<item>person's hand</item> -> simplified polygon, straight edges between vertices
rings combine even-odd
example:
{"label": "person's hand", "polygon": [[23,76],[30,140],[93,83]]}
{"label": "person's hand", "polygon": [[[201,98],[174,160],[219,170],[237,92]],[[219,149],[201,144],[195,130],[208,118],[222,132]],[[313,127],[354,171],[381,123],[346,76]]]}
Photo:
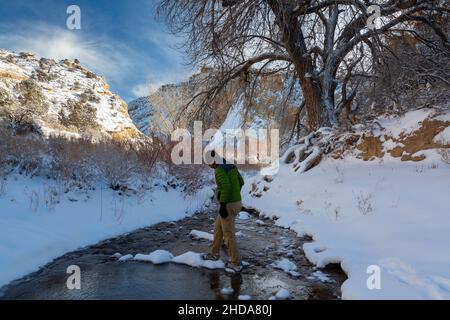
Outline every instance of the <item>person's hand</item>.
{"label": "person's hand", "polygon": [[226,203],[222,203],[221,202],[220,207],[219,213],[222,218],[226,218],[228,217],[228,213],[226,207]]}

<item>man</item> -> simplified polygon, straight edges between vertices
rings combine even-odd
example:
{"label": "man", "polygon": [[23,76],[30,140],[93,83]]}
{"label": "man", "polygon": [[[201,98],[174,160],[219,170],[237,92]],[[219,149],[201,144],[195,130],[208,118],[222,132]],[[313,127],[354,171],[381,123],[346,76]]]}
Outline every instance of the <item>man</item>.
{"label": "man", "polygon": [[217,216],[214,228],[214,238],[210,254],[205,255],[205,259],[210,260],[218,260],[220,257],[220,250],[222,243],[223,238],[226,244],[231,262],[227,267],[239,273],[243,268],[240,262],[239,252],[235,234],[235,220],[242,208],[241,195],[241,190],[244,184],[244,181],[236,166],[232,164],[228,164],[222,159],[216,155],[215,151],[211,151],[210,155],[214,160],[210,167],[215,170],[215,178],[217,186],[217,198],[220,203],[219,215]]}

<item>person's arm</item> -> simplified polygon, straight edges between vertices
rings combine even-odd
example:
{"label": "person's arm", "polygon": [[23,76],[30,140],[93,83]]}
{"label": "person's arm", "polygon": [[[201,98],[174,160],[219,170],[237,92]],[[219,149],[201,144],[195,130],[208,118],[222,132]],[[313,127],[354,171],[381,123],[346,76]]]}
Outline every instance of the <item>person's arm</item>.
{"label": "person's arm", "polygon": [[241,189],[243,188],[241,187],[243,187],[245,183],[243,178],[240,173],[238,169],[237,171],[239,184]]}

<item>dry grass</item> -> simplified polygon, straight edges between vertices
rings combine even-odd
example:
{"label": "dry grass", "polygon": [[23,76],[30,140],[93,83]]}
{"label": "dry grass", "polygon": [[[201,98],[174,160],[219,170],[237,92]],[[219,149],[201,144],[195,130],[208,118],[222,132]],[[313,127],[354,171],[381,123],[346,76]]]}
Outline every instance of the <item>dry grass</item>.
{"label": "dry grass", "polygon": [[355,201],[356,199],[358,209],[363,215],[367,215],[373,211],[373,204],[372,206],[373,195],[369,193],[361,192],[357,193],[354,193]]}
{"label": "dry grass", "polygon": [[442,161],[450,166],[450,149],[448,148],[444,148],[446,149],[441,149],[438,151],[441,156],[441,159]]}
{"label": "dry grass", "polygon": [[[81,189],[93,188],[97,181],[102,181],[115,190],[134,190],[143,185],[149,185],[153,174],[153,169],[159,157],[159,148],[150,139],[144,142],[136,143],[106,139],[96,142],[87,138],[77,139],[68,139],[64,137],[50,137],[45,139],[36,134],[22,135],[15,135],[12,130],[0,128],[0,174],[4,176],[14,171],[18,173],[32,176],[37,175],[55,179],[62,182],[68,188],[77,187]],[[51,195],[53,193],[49,191],[49,202],[53,203]]]}

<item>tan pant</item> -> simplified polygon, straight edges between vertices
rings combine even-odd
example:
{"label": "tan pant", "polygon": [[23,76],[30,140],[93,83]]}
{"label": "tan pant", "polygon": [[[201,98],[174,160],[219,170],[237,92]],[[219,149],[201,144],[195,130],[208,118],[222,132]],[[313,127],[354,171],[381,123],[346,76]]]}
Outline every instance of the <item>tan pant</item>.
{"label": "tan pant", "polygon": [[240,262],[239,252],[236,240],[235,231],[235,221],[237,216],[242,208],[242,202],[228,203],[227,206],[228,218],[222,218],[219,214],[216,220],[214,228],[214,238],[211,251],[212,255],[219,255],[223,238],[225,241],[225,245],[227,246],[230,259],[233,266],[238,266]]}

